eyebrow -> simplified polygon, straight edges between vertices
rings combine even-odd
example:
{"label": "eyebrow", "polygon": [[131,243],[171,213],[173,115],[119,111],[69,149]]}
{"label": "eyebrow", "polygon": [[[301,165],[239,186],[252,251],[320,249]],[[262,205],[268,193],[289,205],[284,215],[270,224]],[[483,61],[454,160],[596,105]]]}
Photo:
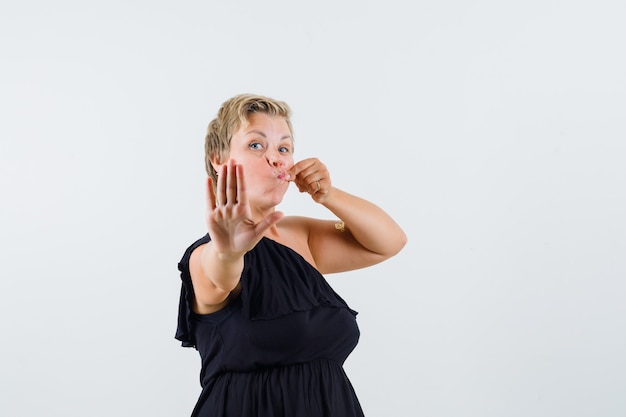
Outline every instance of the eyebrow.
{"label": "eyebrow", "polygon": [[[257,134],[263,137],[264,138],[266,138],[266,136],[264,132],[257,130],[251,130],[246,132],[246,135],[253,134]],[[291,135],[286,135],[282,137],[281,136],[280,140],[292,139]]]}

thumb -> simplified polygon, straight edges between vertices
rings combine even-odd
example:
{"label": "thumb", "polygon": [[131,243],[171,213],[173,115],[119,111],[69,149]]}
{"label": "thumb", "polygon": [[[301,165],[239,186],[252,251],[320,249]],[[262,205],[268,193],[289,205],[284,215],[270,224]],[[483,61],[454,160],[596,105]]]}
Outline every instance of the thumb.
{"label": "thumb", "polygon": [[263,220],[256,225],[255,229],[256,235],[261,235],[268,229],[276,224],[284,217],[284,213],[279,211],[274,211],[263,219]]}

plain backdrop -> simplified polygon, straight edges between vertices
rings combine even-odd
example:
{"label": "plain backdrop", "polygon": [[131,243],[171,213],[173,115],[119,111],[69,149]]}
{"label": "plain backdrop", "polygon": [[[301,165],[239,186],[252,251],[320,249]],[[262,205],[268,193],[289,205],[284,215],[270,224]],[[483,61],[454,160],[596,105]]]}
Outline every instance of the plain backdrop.
{"label": "plain backdrop", "polygon": [[[368,416],[489,417],[626,416],[626,25],[626,7],[622,1],[397,1],[131,1],[57,1],[2,2],[0,13],[0,416],[188,416],[199,394],[199,355],[174,339],[180,283],[176,264],[187,246],[205,233],[203,143],[206,126],[224,100],[241,92],[264,94],[289,102],[294,112],[296,159],[316,156],[329,166],[335,186],[373,201],[389,212],[404,228],[410,241],[399,255],[372,268],[326,277],[358,314],[362,340],[344,365]],[[280,207],[285,213],[335,218],[293,187]]]}

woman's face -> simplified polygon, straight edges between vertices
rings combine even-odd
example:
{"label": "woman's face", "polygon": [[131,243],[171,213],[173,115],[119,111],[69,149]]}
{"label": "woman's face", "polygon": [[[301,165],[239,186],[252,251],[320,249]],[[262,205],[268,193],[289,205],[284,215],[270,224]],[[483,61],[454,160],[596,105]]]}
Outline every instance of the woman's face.
{"label": "woman's face", "polygon": [[293,166],[293,139],[288,126],[284,118],[279,116],[272,116],[262,113],[252,113],[249,118],[247,125],[241,127],[233,136],[230,143],[230,152],[229,157],[244,166],[247,193],[250,203],[263,202],[268,205],[274,206],[281,202],[289,183],[284,179],[285,172]]}

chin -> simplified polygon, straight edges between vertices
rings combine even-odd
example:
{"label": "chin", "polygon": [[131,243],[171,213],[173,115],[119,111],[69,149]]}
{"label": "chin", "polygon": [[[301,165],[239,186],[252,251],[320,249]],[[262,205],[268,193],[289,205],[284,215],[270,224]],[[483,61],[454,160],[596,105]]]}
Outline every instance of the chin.
{"label": "chin", "polygon": [[276,206],[280,204],[283,200],[286,193],[286,188],[276,188],[272,190],[269,190],[265,193],[257,197],[259,202],[264,205],[269,206]]}
{"label": "chin", "polygon": [[271,204],[275,206],[281,204],[284,198],[284,193],[283,193],[278,196],[271,198]]}

